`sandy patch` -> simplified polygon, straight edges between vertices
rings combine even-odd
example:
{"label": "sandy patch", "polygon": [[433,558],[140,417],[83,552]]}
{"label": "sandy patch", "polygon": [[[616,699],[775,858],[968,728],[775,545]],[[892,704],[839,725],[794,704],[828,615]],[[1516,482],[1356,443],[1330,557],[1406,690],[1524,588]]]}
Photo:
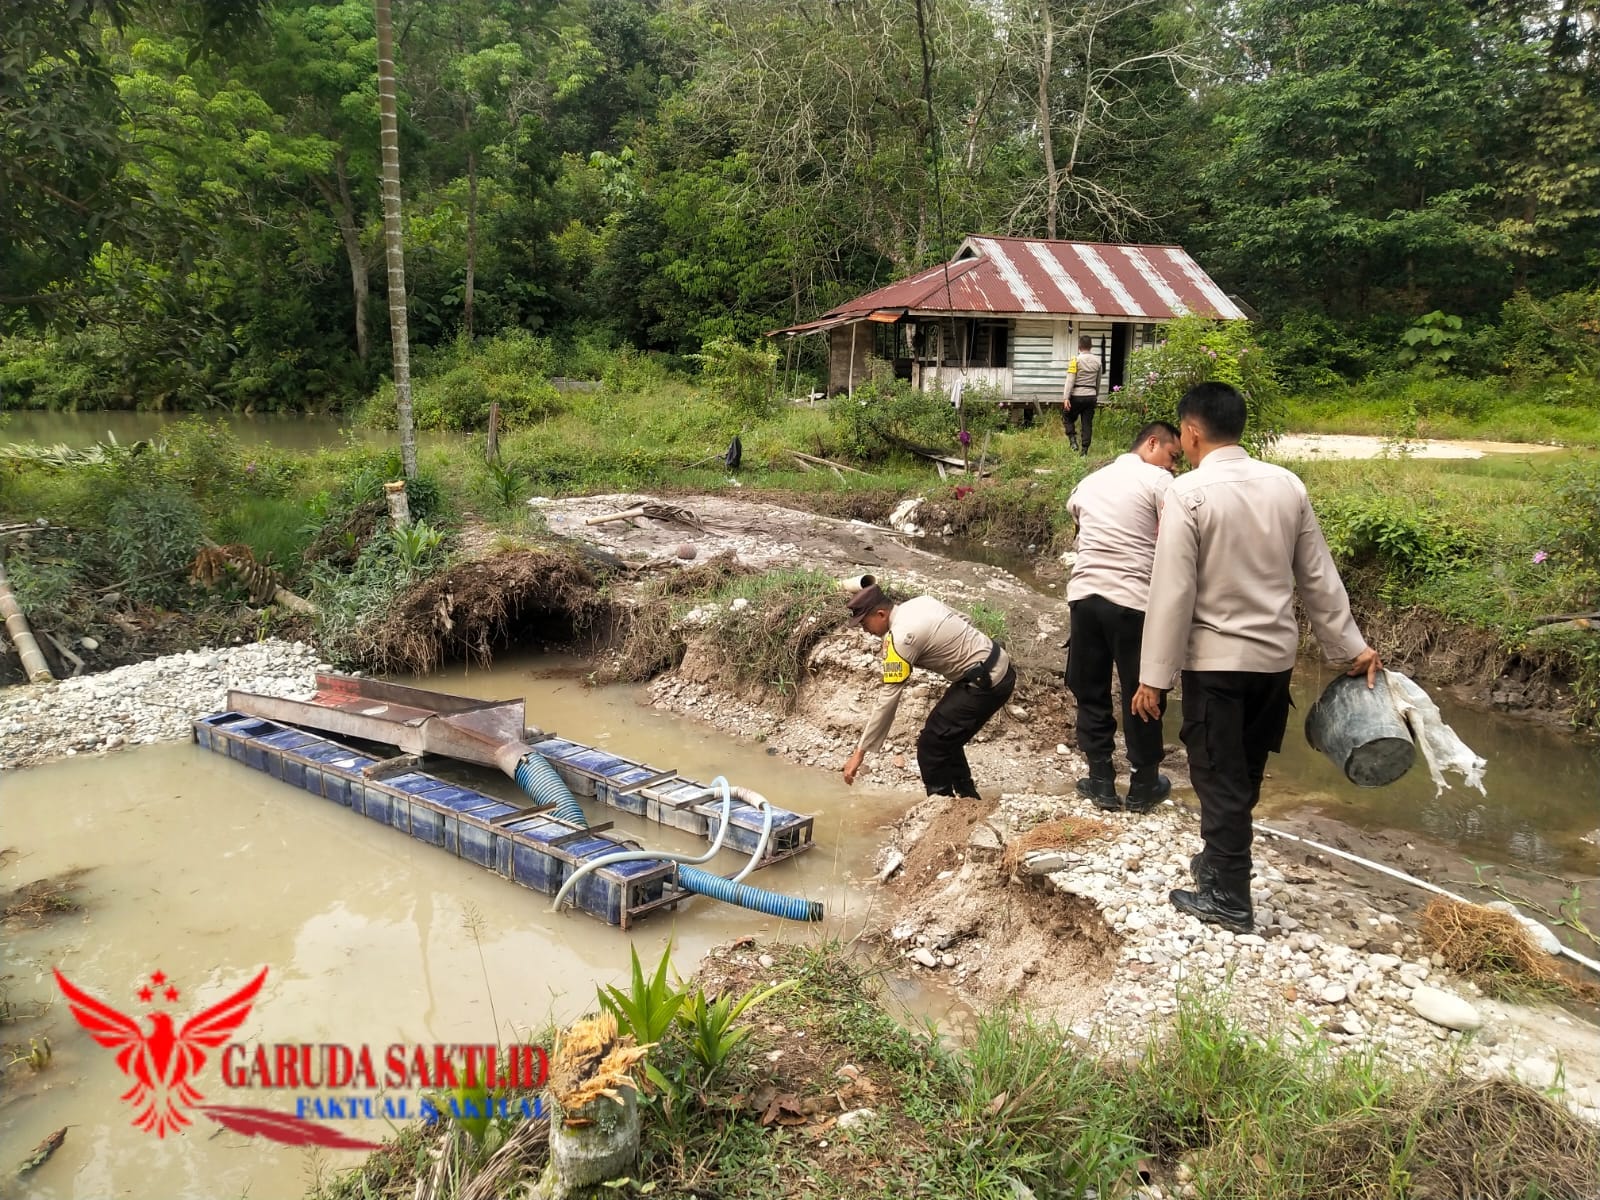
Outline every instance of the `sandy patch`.
{"label": "sandy patch", "polygon": [[1552,445],[1475,440],[1414,439],[1401,442],[1365,435],[1313,434],[1287,434],[1277,440],[1269,457],[1280,460],[1405,458],[1410,459],[1477,459],[1493,454],[1549,453],[1560,448]]}

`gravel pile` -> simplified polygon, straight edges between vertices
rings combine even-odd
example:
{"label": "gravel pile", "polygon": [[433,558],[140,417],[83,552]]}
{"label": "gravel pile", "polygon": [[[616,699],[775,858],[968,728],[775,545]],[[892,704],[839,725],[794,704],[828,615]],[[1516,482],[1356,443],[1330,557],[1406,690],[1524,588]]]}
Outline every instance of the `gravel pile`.
{"label": "gravel pile", "polygon": [[[963,861],[906,904],[888,936],[912,965],[979,994],[983,975],[1010,968],[1004,942],[983,939],[981,926],[949,919],[964,910],[960,900],[996,874],[1000,848],[1007,839],[1046,820],[1067,816],[1103,818],[1113,833],[1059,849],[1041,848],[1024,857],[1017,871],[1093,904],[1118,941],[1117,960],[1089,1011],[1062,996],[1073,1033],[1099,1044],[1136,1045],[1178,1007],[1180,995],[1226,996],[1230,1011],[1252,1028],[1293,1038],[1318,1032],[1337,1048],[1379,1054],[1410,1066],[1456,1062],[1473,1075],[1514,1077],[1537,1088],[1555,1088],[1578,1114],[1600,1122],[1600,1045],[1593,1028],[1553,1008],[1537,1010],[1493,1001],[1426,952],[1414,931],[1406,902],[1309,858],[1303,849],[1258,836],[1253,891],[1257,931],[1238,935],[1203,923],[1169,905],[1169,890],[1190,887],[1189,858],[1201,845],[1196,814],[1171,802],[1148,815],[1103,814],[1077,796],[1004,794],[998,809],[975,827]],[[928,947],[942,952],[930,970]]]}
{"label": "gravel pile", "polygon": [[117,749],[124,746],[190,738],[192,720],[224,709],[229,688],[302,698],[313,694],[315,671],[329,669],[311,645],[274,639],[253,644],[185,652],[51,684],[21,686],[0,690],[0,770],[24,767],[63,757]]}

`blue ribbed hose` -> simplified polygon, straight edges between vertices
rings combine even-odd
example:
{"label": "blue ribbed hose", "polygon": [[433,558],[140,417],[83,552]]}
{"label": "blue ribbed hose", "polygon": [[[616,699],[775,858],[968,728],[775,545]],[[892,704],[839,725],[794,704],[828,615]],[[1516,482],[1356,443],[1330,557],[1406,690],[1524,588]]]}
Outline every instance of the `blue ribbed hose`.
{"label": "blue ribbed hose", "polygon": [[[688,865],[679,865],[679,884],[690,891],[783,919],[813,922],[823,919],[824,908],[821,903],[753,887]],[[555,804],[554,815],[567,823],[586,828],[588,823],[585,815],[558,772],[537,752],[531,751],[516,764],[515,780],[527,794],[541,804]],[[757,856],[764,849],[770,828],[771,814],[769,807],[761,841],[757,848]],[[719,845],[727,826],[725,818],[717,840]],[[651,857],[668,858],[663,853]]]}
{"label": "blue ribbed hose", "polygon": [[517,764],[514,777],[520,788],[539,804],[555,804],[554,815],[564,822],[586,828],[588,823],[582,810],[564,780],[552,765],[536,751],[530,751]]}
{"label": "blue ribbed hose", "polygon": [[734,881],[692,866],[680,866],[678,875],[680,884],[689,890],[776,917],[799,921],[820,921],[824,914],[823,905],[819,902],[788,896]]}

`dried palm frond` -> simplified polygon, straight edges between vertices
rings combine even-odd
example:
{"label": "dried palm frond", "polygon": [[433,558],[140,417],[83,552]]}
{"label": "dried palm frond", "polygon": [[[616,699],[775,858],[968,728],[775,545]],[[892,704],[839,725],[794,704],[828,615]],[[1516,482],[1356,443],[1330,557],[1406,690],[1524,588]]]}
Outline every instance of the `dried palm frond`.
{"label": "dried palm frond", "polygon": [[586,1123],[581,1110],[603,1097],[622,1102],[621,1088],[634,1088],[639,1064],[651,1047],[637,1045],[631,1035],[619,1035],[615,1015],[604,1013],[575,1022],[560,1038],[551,1067],[549,1085],[552,1096],[568,1116],[567,1124]]}

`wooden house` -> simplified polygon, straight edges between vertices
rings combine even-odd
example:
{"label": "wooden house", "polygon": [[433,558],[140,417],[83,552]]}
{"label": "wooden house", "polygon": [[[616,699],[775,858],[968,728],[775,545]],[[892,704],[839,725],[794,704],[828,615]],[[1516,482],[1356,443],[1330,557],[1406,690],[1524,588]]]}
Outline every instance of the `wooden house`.
{"label": "wooden house", "polygon": [[893,376],[924,388],[956,385],[1010,401],[1055,401],[1062,396],[1069,361],[1082,337],[1090,337],[1105,366],[1100,379],[1102,395],[1123,383],[1129,352],[1153,342],[1162,324],[1186,313],[1221,319],[1245,319],[1246,313],[1180,247],[973,236],[966,239],[952,260],[859,297],[809,322],[770,332],[773,338],[825,333],[829,340],[827,395],[849,393],[869,379]]}

